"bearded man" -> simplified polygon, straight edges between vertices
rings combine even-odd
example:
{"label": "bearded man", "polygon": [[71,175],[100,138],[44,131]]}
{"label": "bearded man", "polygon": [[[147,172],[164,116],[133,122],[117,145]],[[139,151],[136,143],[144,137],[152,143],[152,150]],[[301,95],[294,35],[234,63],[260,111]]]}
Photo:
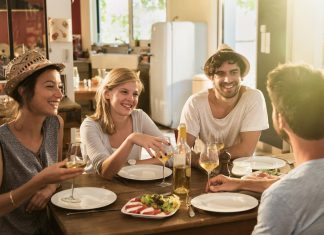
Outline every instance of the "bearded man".
{"label": "bearded man", "polygon": [[281,179],[273,180],[242,180],[218,175],[210,180],[210,185],[205,186],[207,190],[213,192],[246,190],[258,192],[263,192],[258,212],[257,224],[252,234],[286,234],[323,234],[324,228],[324,187],[322,187],[324,167],[324,73],[305,64],[288,64],[277,66],[268,75],[267,88],[273,108],[272,119],[277,133],[291,145],[295,161],[295,168]]}
{"label": "bearded man", "polygon": [[[213,83],[213,88],[200,92],[189,97],[183,108],[180,122],[187,124],[187,142],[190,147],[194,146],[197,137],[205,143],[212,142],[222,142],[225,146],[225,150],[231,154],[232,158],[245,157],[253,155],[262,130],[269,128],[267,112],[264,96],[260,90],[255,89],[242,85],[243,78],[248,74],[250,66],[248,60],[242,55],[236,52],[228,46],[223,44],[214,55],[207,60],[204,66],[204,72]],[[197,162],[193,157],[193,166]]]}

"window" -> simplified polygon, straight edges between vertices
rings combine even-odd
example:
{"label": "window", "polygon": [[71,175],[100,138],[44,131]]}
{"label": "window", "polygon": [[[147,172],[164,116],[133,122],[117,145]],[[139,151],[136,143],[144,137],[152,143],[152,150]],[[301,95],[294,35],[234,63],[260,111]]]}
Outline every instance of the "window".
{"label": "window", "polygon": [[151,34],[151,25],[156,22],[166,21],[166,0],[98,0],[98,26],[99,43],[105,43],[112,44],[128,43],[134,40],[150,40]]}
{"label": "window", "polygon": [[255,0],[223,0],[223,42],[229,45],[238,52],[246,56],[250,63],[250,72],[244,80],[244,84],[256,88],[256,47],[257,39],[256,41],[257,31],[257,13]]}

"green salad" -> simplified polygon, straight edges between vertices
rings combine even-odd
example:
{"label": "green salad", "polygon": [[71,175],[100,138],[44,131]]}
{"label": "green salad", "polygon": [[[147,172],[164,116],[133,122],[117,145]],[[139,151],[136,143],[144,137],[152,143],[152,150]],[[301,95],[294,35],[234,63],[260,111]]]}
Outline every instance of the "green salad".
{"label": "green salad", "polygon": [[180,205],[180,201],[178,196],[174,195],[169,196],[165,196],[158,194],[145,194],[140,197],[140,201],[144,204],[155,209],[159,209],[164,212],[166,213],[170,213],[178,209]]}
{"label": "green salad", "polygon": [[261,172],[268,173],[269,175],[280,176],[281,175],[280,171],[277,169],[264,169],[260,171],[263,171]]}

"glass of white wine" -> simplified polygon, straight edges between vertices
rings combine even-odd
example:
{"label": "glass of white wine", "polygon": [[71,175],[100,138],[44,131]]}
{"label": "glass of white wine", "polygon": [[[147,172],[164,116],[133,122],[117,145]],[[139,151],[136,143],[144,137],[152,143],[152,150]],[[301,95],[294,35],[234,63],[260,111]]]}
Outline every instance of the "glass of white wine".
{"label": "glass of white wine", "polygon": [[165,181],[165,165],[168,160],[173,156],[174,152],[173,148],[171,144],[169,136],[164,138],[168,141],[169,145],[163,145],[163,153],[161,150],[160,153],[158,155],[158,159],[162,162],[163,166],[163,178],[162,182],[157,185],[163,187],[169,186],[172,184]]}
{"label": "glass of white wine", "polygon": [[[66,169],[67,168],[84,168],[86,167],[88,158],[84,150],[84,146],[82,143],[78,142],[76,143],[70,143],[69,146],[67,154],[67,160],[65,164]],[[61,200],[65,202],[72,203],[80,203],[81,201],[80,199],[75,197],[74,194],[74,179],[73,177],[71,188],[71,195],[67,197],[62,198]]]}
{"label": "glass of white wine", "polygon": [[207,182],[209,186],[209,180],[211,172],[219,165],[219,151],[217,145],[217,143],[210,143],[205,147],[204,151],[201,152],[199,160],[199,164],[207,173],[208,178],[206,179],[208,180]]}

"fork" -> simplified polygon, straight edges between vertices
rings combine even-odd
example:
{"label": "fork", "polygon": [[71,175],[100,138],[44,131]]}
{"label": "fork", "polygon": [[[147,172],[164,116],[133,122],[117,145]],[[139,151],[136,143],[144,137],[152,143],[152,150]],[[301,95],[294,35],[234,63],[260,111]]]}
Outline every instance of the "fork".
{"label": "fork", "polygon": [[191,204],[191,198],[192,197],[188,196],[187,197],[186,203],[188,211],[188,216],[192,218],[193,217],[195,216],[195,212]]}

